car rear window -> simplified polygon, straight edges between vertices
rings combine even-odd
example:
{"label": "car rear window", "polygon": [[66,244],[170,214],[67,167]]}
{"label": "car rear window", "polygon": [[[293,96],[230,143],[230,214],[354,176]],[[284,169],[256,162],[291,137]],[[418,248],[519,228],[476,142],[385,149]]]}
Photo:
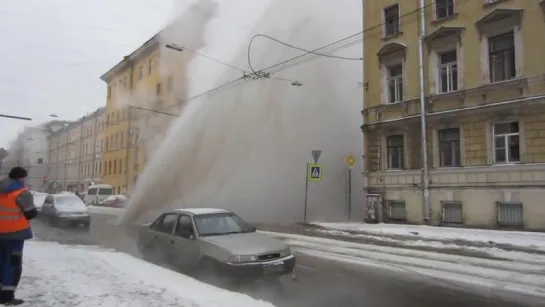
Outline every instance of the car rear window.
{"label": "car rear window", "polygon": [[113,194],[113,190],[110,188],[100,188],[99,191],[99,195],[111,195]]}

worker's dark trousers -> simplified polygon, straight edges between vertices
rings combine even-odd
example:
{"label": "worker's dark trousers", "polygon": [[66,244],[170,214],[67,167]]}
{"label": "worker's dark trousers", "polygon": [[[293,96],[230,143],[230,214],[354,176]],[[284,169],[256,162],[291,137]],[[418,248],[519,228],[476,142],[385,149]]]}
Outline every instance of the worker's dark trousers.
{"label": "worker's dark trousers", "polygon": [[24,243],[24,240],[0,240],[0,303],[10,301],[14,298],[14,294],[20,280],[22,272],[22,259]]}

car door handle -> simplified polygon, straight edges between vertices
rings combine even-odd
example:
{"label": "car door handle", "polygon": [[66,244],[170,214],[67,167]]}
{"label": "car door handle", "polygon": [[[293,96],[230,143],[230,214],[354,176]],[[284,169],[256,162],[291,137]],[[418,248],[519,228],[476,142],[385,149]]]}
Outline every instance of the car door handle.
{"label": "car door handle", "polygon": [[174,244],[174,240],[170,240],[170,243],[173,244]]}

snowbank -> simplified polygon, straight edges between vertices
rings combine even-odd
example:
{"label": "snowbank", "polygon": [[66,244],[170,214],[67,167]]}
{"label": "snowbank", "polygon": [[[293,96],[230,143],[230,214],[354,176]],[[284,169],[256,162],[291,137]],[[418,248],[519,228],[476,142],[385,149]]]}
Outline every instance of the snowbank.
{"label": "snowbank", "polygon": [[214,287],[191,278],[122,253],[86,246],[69,246],[32,240],[27,243],[24,258],[25,264],[23,276],[18,292],[19,297],[26,300],[25,306],[58,307],[68,306],[89,307],[93,306],[116,307],[166,307],[170,306],[185,307],[274,307],[272,304],[254,299],[248,296]]}
{"label": "snowbank", "polygon": [[414,237],[415,240],[420,239],[448,241],[464,241],[477,242],[487,244],[498,244],[509,245],[538,250],[545,251],[545,233],[514,231],[472,229],[445,227],[439,227],[419,225],[370,224],[358,223],[316,223],[315,225],[328,229],[334,233],[331,234],[339,234],[338,231],[344,231],[357,232],[363,234],[379,236],[405,236]]}

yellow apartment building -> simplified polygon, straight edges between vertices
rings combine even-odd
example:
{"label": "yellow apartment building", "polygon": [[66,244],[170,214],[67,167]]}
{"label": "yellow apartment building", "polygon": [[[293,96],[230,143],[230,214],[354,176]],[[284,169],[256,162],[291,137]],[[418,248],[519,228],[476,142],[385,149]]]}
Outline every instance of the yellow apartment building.
{"label": "yellow apartment building", "polygon": [[[165,139],[165,135],[173,120],[178,117],[187,99],[187,66],[197,53],[193,52],[203,46],[204,25],[213,15],[195,7],[191,7],[174,21],[122,60],[100,78],[107,83],[107,99],[105,115],[103,164],[102,169],[102,183],[112,185],[117,193],[126,194],[131,192],[139,175],[143,170],[149,157],[153,154]],[[203,27],[193,27],[188,31],[186,24],[201,24]],[[190,32],[180,33],[180,28],[185,30]]]}
{"label": "yellow apartment building", "polygon": [[[182,100],[178,100],[172,95],[175,76],[161,66],[161,58],[166,49],[162,44],[159,34],[157,34],[111,69],[100,78],[108,84],[104,132],[103,136],[104,144],[102,163],[102,183],[112,185],[117,193],[124,194],[130,193],[136,182],[139,173],[143,170],[147,156],[151,147],[148,140],[162,140],[161,135],[165,133],[171,122],[179,113],[179,107]],[[159,144],[154,144],[155,149]]]}
{"label": "yellow apartment building", "polygon": [[138,134],[138,119],[132,106],[138,105],[142,97],[137,96],[139,90],[143,88],[146,96],[146,90],[160,85],[158,79],[159,43],[158,36],[155,36],[129,55],[103,75],[101,79],[107,83],[107,101],[105,111],[105,125],[103,135],[102,183],[112,185],[116,193],[123,194],[129,192],[134,182],[138,171],[135,138]]}
{"label": "yellow apartment building", "polygon": [[[536,230],[545,230],[545,104],[545,1],[520,0],[425,0],[424,14],[420,14],[418,1],[375,0],[364,2],[364,29],[380,26],[364,33],[364,101],[363,116],[365,189],[367,193],[367,219],[373,221],[398,222],[497,228],[512,227]],[[422,70],[418,69],[420,41],[422,45]],[[424,154],[427,154],[427,170],[424,164]]]}

